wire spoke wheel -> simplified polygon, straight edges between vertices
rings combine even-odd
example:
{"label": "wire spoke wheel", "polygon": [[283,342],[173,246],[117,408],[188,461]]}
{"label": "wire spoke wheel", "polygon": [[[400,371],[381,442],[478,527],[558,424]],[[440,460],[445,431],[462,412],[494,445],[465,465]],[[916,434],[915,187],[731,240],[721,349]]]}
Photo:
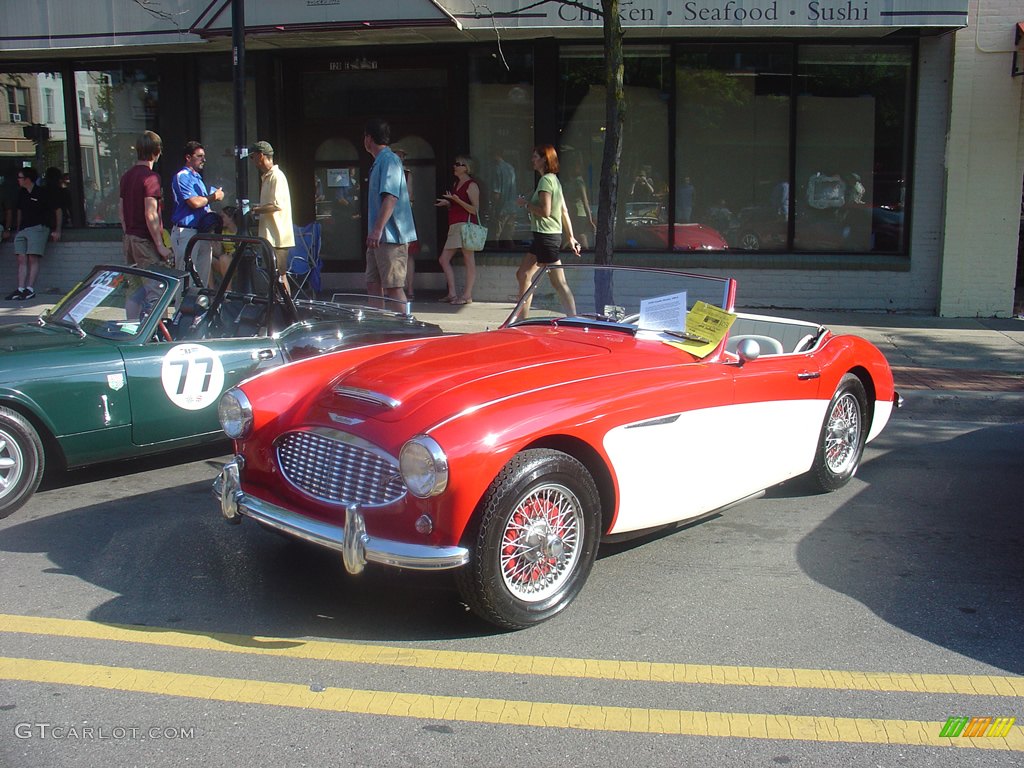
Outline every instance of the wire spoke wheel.
{"label": "wire spoke wheel", "polygon": [[869,416],[867,395],[863,383],[855,375],[847,374],[841,380],[827,408],[813,465],[810,475],[820,490],[828,492],[836,490],[844,485],[854,476],[862,457],[867,435],[867,425]]}
{"label": "wire spoke wheel", "polygon": [[520,599],[527,601],[541,600],[558,588],[560,583],[573,569],[578,559],[583,516],[579,499],[564,485],[552,484],[542,486],[532,491],[519,502],[509,519],[502,537],[500,568],[505,586]]}
{"label": "wire spoke wheel", "polygon": [[471,551],[470,562],[454,574],[465,603],[480,617],[503,628],[520,629],[548,620],[569,605],[583,587],[594,561],[601,532],[602,518],[601,498],[592,475],[580,461],[565,453],[550,449],[527,449],[514,456],[492,481],[477,510],[465,539]]}
{"label": "wire spoke wheel", "polygon": [[856,459],[860,442],[862,426],[862,415],[858,404],[853,394],[846,392],[834,404],[829,414],[824,449],[824,458],[826,466],[834,473],[840,474],[848,470],[852,462]]}

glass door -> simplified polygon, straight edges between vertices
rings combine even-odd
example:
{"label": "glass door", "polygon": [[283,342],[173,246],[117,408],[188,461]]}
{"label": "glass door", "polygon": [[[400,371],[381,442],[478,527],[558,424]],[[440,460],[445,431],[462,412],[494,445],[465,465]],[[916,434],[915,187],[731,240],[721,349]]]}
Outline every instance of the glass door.
{"label": "glass door", "polygon": [[309,63],[304,64],[300,128],[291,154],[310,153],[297,160],[312,173],[313,209],[323,231],[321,254],[326,271],[362,272],[364,265],[368,178],[373,159],[363,148],[363,128],[368,118],[382,117],[391,124],[392,150],[403,151],[418,237],[417,264],[425,270],[437,270],[438,239],[446,233],[439,230],[440,215],[434,205],[441,186],[448,182],[438,177],[438,165],[446,160],[446,141],[450,128],[448,118],[448,68],[385,68],[381,62],[359,60],[360,69],[311,71]]}

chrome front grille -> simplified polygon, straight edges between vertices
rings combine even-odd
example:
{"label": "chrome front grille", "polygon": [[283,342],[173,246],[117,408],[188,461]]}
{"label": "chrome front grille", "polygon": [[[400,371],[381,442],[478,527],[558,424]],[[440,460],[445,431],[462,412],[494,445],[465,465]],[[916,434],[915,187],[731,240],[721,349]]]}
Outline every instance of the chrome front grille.
{"label": "chrome front grille", "polygon": [[364,506],[378,506],[394,502],[406,494],[406,487],[401,478],[397,461],[367,441],[335,430],[317,429],[283,434],[276,442],[277,462],[286,480],[302,491],[320,500],[346,505],[354,503]]}

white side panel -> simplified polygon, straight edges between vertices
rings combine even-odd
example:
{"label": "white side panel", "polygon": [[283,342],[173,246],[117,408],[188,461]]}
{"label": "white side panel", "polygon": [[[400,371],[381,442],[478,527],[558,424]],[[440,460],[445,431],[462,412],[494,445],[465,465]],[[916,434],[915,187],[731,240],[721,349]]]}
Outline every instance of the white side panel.
{"label": "white side panel", "polygon": [[640,530],[695,517],[810,469],[828,401],[804,400],[728,406],[699,410],[613,429],[605,436],[604,445],[617,475],[620,493],[618,517],[610,533]]}
{"label": "white side panel", "polygon": [[893,403],[890,401],[880,401],[876,400],[874,406],[874,415],[866,442],[869,442],[875,438],[884,428],[887,424],[891,416],[893,409]]}

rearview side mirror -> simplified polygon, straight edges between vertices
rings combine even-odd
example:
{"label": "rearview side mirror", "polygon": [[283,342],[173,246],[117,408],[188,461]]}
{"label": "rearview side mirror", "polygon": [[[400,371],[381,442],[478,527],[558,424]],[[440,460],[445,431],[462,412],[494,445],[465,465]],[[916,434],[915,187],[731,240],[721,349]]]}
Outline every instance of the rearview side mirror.
{"label": "rearview side mirror", "polygon": [[736,349],[736,353],[740,359],[741,364],[758,359],[760,355],[760,344],[754,339],[747,338],[739,342]]}

